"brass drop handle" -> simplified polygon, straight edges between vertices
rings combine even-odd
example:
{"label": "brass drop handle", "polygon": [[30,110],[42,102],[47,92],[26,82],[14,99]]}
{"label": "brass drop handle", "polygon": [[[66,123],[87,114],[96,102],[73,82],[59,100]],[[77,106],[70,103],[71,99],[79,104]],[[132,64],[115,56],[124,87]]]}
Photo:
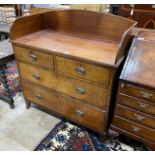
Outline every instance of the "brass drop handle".
{"label": "brass drop handle", "polygon": [[36,73],[32,74],[32,75],[36,80],[40,80],[40,75]]}
{"label": "brass drop handle", "polygon": [[42,99],[43,97],[39,94],[34,94],[34,96],[38,99]]}
{"label": "brass drop handle", "polygon": [[140,92],[142,97],[148,99],[154,95],[152,94],[147,92],[141,91]]}
{"label": "brass drop handle", "polygon": [[36,61],[37,60],[37,56],[33,54],[30,54],[29,57],[30,57],[32,61]]}
{"label": "brass drop handle", "polygon": [[84,113],[82,111],[78,110],[76,110],[75,113],[75,115],[83,117],[81,116],[84,116]]}
{"label": "brass drop handle", "polygon": [[141,129],[135,126],[132,126],[133,131],[138,133],[139,131],[140,133]]}
{"label": "brass drop handle", "polygon": [[145,119],[146,118],[135,113],[134,115],[137,120],[141,121]]}
{"label": "brass drop handle", "polygon": [[79,87],[75,89],[76,93],[81,94],[85,94],[86,92],[86,90],[82,88]]}
{"label": "brass drop handle", "polygon": [[76,67],[75,70],[78,74],[83,75],[84,75],[86,74],[86,70],[82,67],[78,66],[80,67]]}
{"label": "brass drop handle", "polygon": [[137,102],[139,103],[139,107],[145,109],[149,107],[149,104],[148,104],[141,102]]}

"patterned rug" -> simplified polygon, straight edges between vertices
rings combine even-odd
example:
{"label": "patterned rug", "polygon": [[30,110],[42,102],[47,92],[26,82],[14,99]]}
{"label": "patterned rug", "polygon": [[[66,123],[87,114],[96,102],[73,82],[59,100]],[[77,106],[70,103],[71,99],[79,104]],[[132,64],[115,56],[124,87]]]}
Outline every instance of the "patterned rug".
{"label": "patterned rug", "polygon": [[4,72],[5,76],[6,76],[6,80],[11,96],[13,97],[17,94],[15,93],[21,92],[21,88],[19,74],[17,68],[16,63],[15,61],[11,61],[6,64],[6,68],[4,70],[0,70],[0,95],[1,95],[5,98],[9,97],[8,96],[8,92],[7,94],[6,87],[4,86],[4,82],[1,82],[4,80],[2,72]]}
{"label": "patterned rug", "polygon": [[92,131],[89,131],[83,127],[78,126],[73,124],[66,121],[62,121],[56,125],[52,130],[39,144],[34,150],[35,151],[147,151],[147,148],[142,144],[136,141],[131,140],[127,139],[123,136],[119,136],[111,132],[110,134],[110,138],[103,143],[101,142],[98,134]]}

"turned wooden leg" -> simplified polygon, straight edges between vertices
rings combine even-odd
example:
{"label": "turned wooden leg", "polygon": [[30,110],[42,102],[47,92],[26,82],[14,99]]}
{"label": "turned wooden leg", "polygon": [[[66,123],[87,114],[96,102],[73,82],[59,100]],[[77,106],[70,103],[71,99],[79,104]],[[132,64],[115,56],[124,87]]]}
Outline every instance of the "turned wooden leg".
{"label": "turned wooden leg", "polygon": [[10,104],[10,109],[14,109],[15,105],[14,107],[14,103],[13,99],[11,99]]}
{"label": "turned wooden leg", "polygon": [[28,101],[26,101],[26,108],[29,109],[31,105],[32,104]]}
{"label": "turned wooden leg", "polygon": [[11,109],[12,109],[16,106],[14,106],[14,101],[9,89],[9,86],[7,82],[7,78],[5,74],[5,66],[3,66],[1,72],[1,77],[2,77],[1,81],[3,85],[5,88],[5,90],[7,94],[7,101],[9,104]]}

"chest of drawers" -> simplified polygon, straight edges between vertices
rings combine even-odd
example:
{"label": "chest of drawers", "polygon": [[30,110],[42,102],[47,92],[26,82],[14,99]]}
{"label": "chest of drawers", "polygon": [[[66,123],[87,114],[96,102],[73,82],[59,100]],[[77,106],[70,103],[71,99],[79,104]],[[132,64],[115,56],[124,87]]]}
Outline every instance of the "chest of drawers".
{"label": "chest of drawers", "polygon": [[155,77],[155,61],[154,63],[155,55],[154,51],[155,43],[152,31],[146,31],[141,30],[140,32],[134,40],[130,49],[130,51],[126,62],[120,77],[119,87],[118,92],[116,104],[115,113],[111,128],[116,131],[138,140],[149,146],[150,149],[155,150]]}
{"label": "chest of drawers", "polygon": [[[61,10],[57,11],[53,11],[20,18],[15,21],[12,27],[10,36],[13,43],[15,57],[16,59],[20,75],[25,99],[28,107],[30,102],[48,109],[78,123],[96,131],[100,133],[106,133],[108,125],[109,108],[110,108],[112,90],[113,86],[113,82],[116,77],[116,73],[126,53],[125,49],[127,48],[132,38],[130,34],[131,28],[137,23],[126,19],[112,15],[88,11],[72,10]],[[107,26],[113,21],[114,22],[111,26]],[[115,31],[116,27],[118,31]]]}

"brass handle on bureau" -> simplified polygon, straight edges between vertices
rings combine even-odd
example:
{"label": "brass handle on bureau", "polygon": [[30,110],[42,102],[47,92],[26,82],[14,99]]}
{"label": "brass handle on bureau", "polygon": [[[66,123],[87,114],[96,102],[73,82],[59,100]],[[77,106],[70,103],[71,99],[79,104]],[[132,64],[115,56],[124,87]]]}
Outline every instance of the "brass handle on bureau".
{"label": "brass handle on bureau", "polygon": [[82,111],[78,110],[76,110],[75,113],[75,115],[80,116],[84,116],[84,113]]}
{"label": "brass handle on bureau", "polygon": [[36,80],[40,80],[40,75],[36,73],[32,74],[32,75]]}
{"label": "brass handle on bureau", "polygon": [[137,120],[141,121],[145,119],[146,118],[135,113],[134,115]]}
{"label": "brass handle on bureau", "polygon": [[139,103],[139,107],[145,109],[149,107],[149,104],[148,104],[141,102],[137,102]]}
{"label": "brass handle on bureau", "polygon": [[132,126],[133,131],[138,133],[139,131],[140,133],[141,129],[135,126]]}
{"label": "brass handle on bureau", "polygon": [[33,54],[30,54],[29,57],[30,57],[32,61],[36,61],[37,60],[37,56]]}
{"label": "brass handle on bureau", "polygon": [[140,92],[142,97],[148,99],[154,95],[152,94],[147,92],[141,91]]}
{"label": "brass handle on bureau", "polygon": [[82,88],[79,87],[74,90],[79,94],[85,94],[86,92],[86,90]]}
{"label": "brass handle on bureau", "polygon": [[34,94],[34,96],[38,99],[42,99],[43,97],[39,94]]}
{"label": "brass handle on bureau", "polygon": [[84,75],[86,74],[86,70],[82,67],[76,67],[75,71],[79,74]]}

